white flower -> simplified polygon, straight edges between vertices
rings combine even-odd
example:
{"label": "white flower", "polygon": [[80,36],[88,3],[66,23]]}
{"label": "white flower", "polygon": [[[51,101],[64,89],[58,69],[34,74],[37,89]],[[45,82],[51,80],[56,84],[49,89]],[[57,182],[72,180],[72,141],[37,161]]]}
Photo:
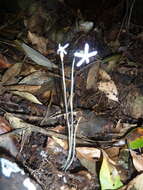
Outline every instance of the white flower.
{"label": "white flower", "polygon": [[57,53],[60,54],[60,57],[63,62],[64,54],[66,55],[68,53],[64,50],[70,45],[68,44],[66,44],[63,46],[62,47],[60,43],[58,47]]}
{"label": "white flower", "polygon": [[94,56],[97,55],[97,51],[94,51],[89,53],[89,46],[86,42],[84,49],[84,51],[82,52],[76,52],[75,51],[74,56],[80,58],[82,59],[77,63],[77,65],[75,66],[80,67],[85,61],[88,65],[89,61],[89,58]]}

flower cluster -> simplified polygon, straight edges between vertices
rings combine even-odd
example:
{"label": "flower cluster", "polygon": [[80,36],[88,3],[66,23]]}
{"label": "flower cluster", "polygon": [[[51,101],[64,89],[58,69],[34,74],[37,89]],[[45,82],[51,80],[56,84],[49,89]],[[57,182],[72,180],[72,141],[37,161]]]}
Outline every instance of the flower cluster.
{"label": "flower cluster", "polygon": [[[75,52],[74,55],[75,57],[82,58],[77,62],[76,66],[79,67],[80,67],[85,61],[87,65],[89,62],[89,58],[90,58],[97,55],[97,51],[89,52],[89,47],[88,43],[86,43],[83,51],[79,52]],[[59,45],[59,49],[58,47],[57,53],[60,54],[61,59],[62,61],[64,57],[64,53],[66,55],[67,53],[65,49],[70,45],[68,44],[67,44],[63,46],[62,47],[60,43]]]}

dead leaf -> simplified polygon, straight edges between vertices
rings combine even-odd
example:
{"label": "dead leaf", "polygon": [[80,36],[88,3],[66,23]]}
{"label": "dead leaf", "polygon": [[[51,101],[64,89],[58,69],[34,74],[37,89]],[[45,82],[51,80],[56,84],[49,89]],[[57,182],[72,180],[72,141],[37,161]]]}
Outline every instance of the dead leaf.
{"label": "dead leaf", "polygon": [[9,68],[11,65],[8,61],[6,57],[1,54],[0,55],[0,68]]}
{"label": "dead leaf", "polygon": [[47,67],[49,69],[58,68],[58,66],[53,63],[47,58],[41,54],[37,51],[33,49],[24,43],[20,43],[18,42],[20,47],[21,47],[28,57],[32,59],[36,64]]}
{"label": "dead leaf", "polygon": [[46,55],[47,51],[47,47],[48,39],[46,39],[43,37],[41,37],[34,33],[31,33],[29,30],[28,32],[28,38],[30,42],[34,45],[36,45],[36,49],[41,53],[45,55]]}
{"label": "dead leaf", "polygon": [[133,161],[134,166],[138,172],[139,172],[143,171],[143,154],[137,154],[135,151],[131,150],[130,151]]}
{"label": "dead leaf", "polygon": [[115,101],[119,102],[118,101],[118,92],[115,84],[114,81],[110,80],[111,81],[104,82],[102,81],[97,84],[98,85],[98,89],[103,92],[104,92],[108,99]]}
{"label": "dead leaf", "polygon": [[99,66],[100,65],[96,64],[92,66],[89,71],[88,74],[86,86],[86,89],[90,89],[93,88],[93,90],[96,86],[97,75],[99,67]]}
{"label": "dead leaf", "polygon": [[0,118],[0,134],[6,133],[12,130],[11,126],[10,125],[7,120],[5,120],[1,115]]}
{"label": "dead leaf", "polygon": [[68,144],[66,140],[60,139],[56,137],[52,137],[55,142],[60,145],[63,149],[67,150],[68,148]]}
{"label": "dead leaf", "polygon": [[100,68],[99,73],[100,76],[103,81],[110,81],[111,79],[110,75],[105,71],[106,70],[101,69]]}
{"label": "dead leaf", "polygon": [[42,104],[35,96],[27,92],[26,92],[12,91],[12,93],[20,96],[34,103],[38,104]]}
{"label": "dead leaf", "polygon": [[143,190],[143,173],[139,175],[129,182],[129,184],[125,186],[124,187],[119,189],[120,190]]}
{"label": "dead leaf", "polygon": [[39,70],[39,66],[32,65],[30,64],[24,63],[23,68],[20,74],[23,76],[27,76],[33,73],[38,70]]}
{"label": "dead leaf", "polygon": [[96,162],[95,158],[99,159],[101,154],[101,151],[99,149],[90,147],[77,147],[76,150],[77,156],[83,166],[88,169],[88,171],[92,173],[92,174],[96,174]]}
{"label": "dead leaf", "polygon": [[17,85],[13,85],[5,86],[6,89],[11,91],[12,90],[13,90],[16,91],[14,90],[19,91],[33,93],[37,92],[41,87],[41,85],[24,85],[21,84]]}
{"label": "dead leaf", "polygon": [[94,160],[95,158],[99,159],[101,155],[101,151],[99,149],[91,147],[77,147],[76,149],[78,158],[81,158],[82,157],[88,160]]}
{"label": "dead leaf", "polygon": [[52,77],[49,77],[46,72],[42,71],[36,71],[34,72],[22,79],[19,83],[20,84],[36,85],[41,85],[47,82],[53,82],[53,81]]}
{"label": "dead leaf", "polygon": [[108,99],[109,98],[111,100],[119,102],[118,101],[118,93],[117,88],[113,80],[111,80],[111,78],[109,74],[105,71],[102,69],[100,69],[99,72],[100,78],[101,76],[101,80],[97,85],[99,90],[103,92],[104,92]]}
{"label": "dead leaf", "polygon": [[4,74],[2,78],[2,82],[5,83],[8,81],[12,80],[12,78],[16,77],[20,72],[22,67],[22,63],[16,63],[12,65]]}

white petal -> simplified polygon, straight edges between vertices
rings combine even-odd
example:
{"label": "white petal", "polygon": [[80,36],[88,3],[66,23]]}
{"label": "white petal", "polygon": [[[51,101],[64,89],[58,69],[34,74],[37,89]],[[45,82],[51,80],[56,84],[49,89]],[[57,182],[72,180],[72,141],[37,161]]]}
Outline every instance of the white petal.
{"label": "white petal", "polygon": [[86,55],[87,55],[89,51],[89,46],[87,42],[85,45],[84,51]]}
{"label": "white petal", "polygon": [[68,42],[67,44],[65,44],[63,48],[65,49],[66,48],[70,45],[69,44]]}
{"label": "white petal", "polygon": [[75,52],[74,55],[76,57],[82,58],[84,55],[83,53]]}
{"label": "white petal", "polygon": [[75,65],[78,67],[79,67],[83,64],[85,60],[83,59],[82,59]]}
{"label": "white petal", "polygon": [[97,51],[93,51],[94,52],[90,52],[88,55],[89,57],[93,57],[93,56],[97,55],[98,52]]}

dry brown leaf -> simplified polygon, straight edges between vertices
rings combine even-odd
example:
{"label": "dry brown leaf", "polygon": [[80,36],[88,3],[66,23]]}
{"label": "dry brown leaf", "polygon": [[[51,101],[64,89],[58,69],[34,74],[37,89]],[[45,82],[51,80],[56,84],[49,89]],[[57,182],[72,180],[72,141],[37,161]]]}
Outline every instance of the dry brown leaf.
{"label": "dry brown leaf", "polygon": [[29,30],[28,32],[28,38],[30,42],[34,45],[36,45],[36,49],[41,53],[45,55],[46,55],[47,51],[47,47],[48,39],[46,39],[43,37],[41,37],[34,33],[31,33]]}
{"label": "dry brown leaf", "polygon": [[35,96],[27,92],[26,92],[12,91],[12,93],[24,98],[34,103],[38,104],[42,104]]}
{"label": "dry brown leaf", "polygon": [[99,74],[103,81],[110,81],[111,79],[110,75],[105,71],[105,70],[101,69],[99,70]]}
{"label": "dry brown leaf", "polygon": [[26,76],[30,74],[34,73],[34,72],[39,70],[39,66],[28,64],[24,63],[23,68],[20,74],[23,76]]}
{"label": "dry brown leaf", "polygon": [[2,82],[5,83],[10,80],[16,76],[20,73],[22,67],[22,63],[16,63],[12,65],[4,74],[2,78]]}
{"label": "dry brown leaf", "polygon": [[139,175],[129,182],[129,184],[125,186],[124,187],[119,189],[120,190],[143,190],[143,173]]}
{"label": "dry brown leaf", "polygon": [[4,117],[0,116],[0,134],[6,133],[12,130],[11,126],[10,125],[6,119]]}
{"label": "dry brown leaf", "polygon": [[96,160],[93,158],[97,158],[99,159],[101,153],[99,149],[94,148],[90,147],[77,147],[76,150],[77,156],[83,166],[88,169],[88,171],[92,173],[92,174],[96,174],[96,163],[95,165]]}
{"label": "dry brown leaf", "polygon": [[98,83],[98,89],[103,92],[104,92],[108,99],[115,101],[119,102],[118,101],[118,92],[115,84],[114,81],[110,80],[111,81],[104,82],[102,81]]}
{"label": "dry brown leaf", "polygon": [[90,89],[93,88],[94,89],[96,85],[96,80],[98,69],[98,65],[96,64],[92,66],[89,71],[88,74],[86,86],[86,89]]}
{"label": "dry brown leaf", "polygon": [[130,151],[133,161],[134,166],[138,172],[139,172],[143,171],[143,154],[139,155],[135,152],[135,151],[131,150]]}
{"label": "dry brown leaf", "polygon": [[9,68],[11,65],[8,61],[6,57],[1,54],[0,55],[0,68]]}
{"label": "dry brown leaf", "polygon": [[111,80],[111,78],[109,74],[105,71],[102,69],[100,69],[99,72],[100,78],[101,76],[101,81],[96,85],[98,85],[98,89],[103,92],[104,92],[108,99],[109,98],[110,100],[117,101],[118,101],[118,93],[117,88],[113,80]]}
{"label": "dry brown leaf", "polygon": [[40,85],[8,85],[10,86],[6,86],[4,87],[8,90],[13,90],[16,91],[14,90],[19,91],[32,93],[36,93],[41,87]]}
{"label": "dry brown leaf", "polygon": [[77,147],[76,149],[78,158],[83,157],[86,159],[90,160],[94,160],[94,158],[98,158],[99,159],[101,155],[101,151],[99,149],[91,147]]}
{"label": "dry brown leaf", "polygon": [[66,140],[60,139],[56,137],[52,137],[55,142],[60,145],[63,149],[67,150],[68,148],[68,144]]}
{"label": "dry brown leaf", "polygon": [[34,72],[22,79],[19,83],[20,84],[36,85],[41,85],[47,82],[51,82],[53,81],[52,77],[49,77],[46,72],[42,71],[38,71]]}

